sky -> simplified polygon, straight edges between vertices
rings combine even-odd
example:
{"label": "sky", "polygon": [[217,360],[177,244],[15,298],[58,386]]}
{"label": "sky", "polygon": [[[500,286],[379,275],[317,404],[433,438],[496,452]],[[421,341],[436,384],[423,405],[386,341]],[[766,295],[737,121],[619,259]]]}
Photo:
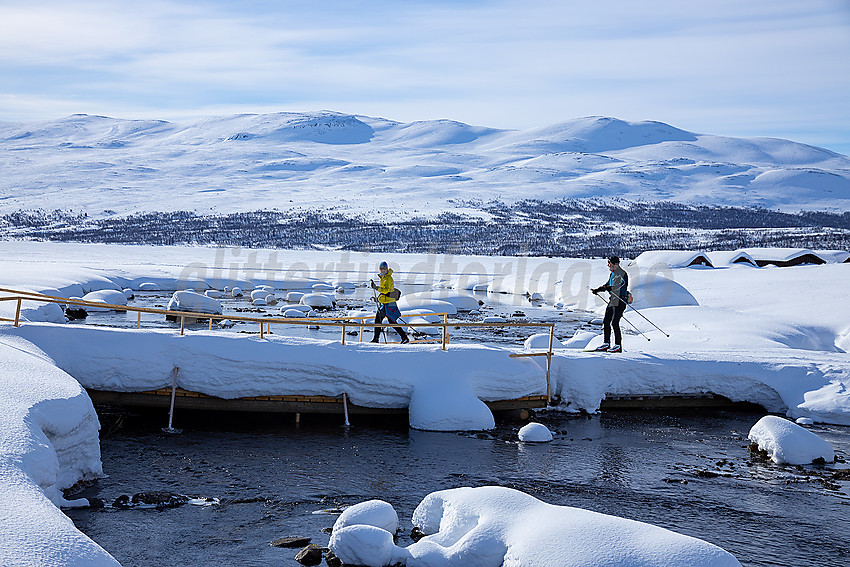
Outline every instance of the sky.
{"label": "sky", "polygon": [[125,118],[153,118],[177,121],[238,113],[334,111],[408,121],[446,118],[481,126],[516,129],[535,128],[586,116],[611,116],[631,121],[658,120],[693,132],[742,137],[768,136],[790,139],[850,154],[850,0],[709,0],[697,3],[674,0],[500,0],[340,0],[322,1],[108,0],[0,0],[0,121],[37,121],[83,113]]}

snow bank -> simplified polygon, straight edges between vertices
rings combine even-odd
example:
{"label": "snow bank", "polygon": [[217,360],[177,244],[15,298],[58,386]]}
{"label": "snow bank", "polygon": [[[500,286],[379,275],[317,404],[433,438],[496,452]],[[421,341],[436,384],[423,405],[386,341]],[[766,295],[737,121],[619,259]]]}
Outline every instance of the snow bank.
{"label": "snow bank", "polygon": [[286,337],[276,333],[263,338],[196,330],[181,336],[173,330],[145,329],[118,329],[101,327],[29,323],[17,328],[2,325],[0,335],[20,336],[39,346],[63,369],[88,388],[118,391],[144,391],[171,386],[172,369],[179,366],[178,387],[223,398],[270,395],[323,395],[337,397],[346,392],[353,404],[379,408],[410,408],[411,426],[423,429],[492,429],[493,417],[482,400],[504,400],[545,393],[545,371],[528,359],[510,359],[508,350],[480,345],[454,345],[446,352],[438,346],[391,346],[362,343],[340,344],[336,341]]}
{"label": "snow bank", "polygon": [[404,549],[391,545],[391,533],[372,526],[349,526],[332,535],[330,548],[346,563],[375,566],[381,566],[400,561],[411,567],[585,567],[589,565],[603,565],[607,567],[741,567],[735,557],[713,544],[648,524],[576,508],[546,504],[525,493],[504,487],[487,486],[476,488],[460,488],[435,492],[426,496],[414,511],[412,522],[427,536]]}
{"label": "snow bank", "polygon": [[784,464],[810,464],[817,459],[822,459],[827,462],[833,462],[835,457],[833,449],[828,442],[797,424],[780,417],[769,415],[762,418],[751,428],[748,438],[751,442],[757,445],[759,450],[766,452],[773,462]]}
{"label": "snow bank", "polygon": [[78,531],[71,520],[56,507],[80,504],[64,500],[61,490],[72,486],[80,480],[102,476],[98,435],[99,424],[90,400],[76,380],[54,366],[44,353],[19,337],[0,336],[0,425],[0,552],[0,564],[24,567],[60,566],[118,566],[117,561],[90,539]]}
{"label": "snow bank", "polygon": [[196,292],[186,290],[175,292],[167,305],[167,310],[174,311],[180,311],[197,313],[216,314],[222,314],[222,308],[221,304],[218,300]]}
{"label": "snow bank", "polygon": [[487,430],[495,427],[494,416],[485,403],[480,400],[469,382],[456,379],[452,374],[433,375],[427,387],[421,384],[414,388],[408,409],[410,426],[415,429],[435,431]]}

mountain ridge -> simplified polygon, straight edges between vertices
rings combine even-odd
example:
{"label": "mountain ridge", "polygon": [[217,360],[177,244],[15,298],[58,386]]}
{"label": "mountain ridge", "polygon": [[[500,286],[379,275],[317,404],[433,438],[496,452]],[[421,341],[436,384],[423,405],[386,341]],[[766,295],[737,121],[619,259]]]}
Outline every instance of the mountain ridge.
{"label": "mountain ridge", "polygon": [[637,201],[664,201],[722,206],[754,206],[787,211],[850,211],[850,158],[825,149],[778,138],[736,138],[689,132],[659,121],[632,122],[605,116],[578,118],[528,130],[505,130],[447,120],[404,122],[332,111],[229,115],[193,121],[129,120],[91,115],[72,115],[61,119],[27,123],[0,122],[0,214],[40,208],[82,211],[94,216],[124,215],[147,211],[188,211],[230,213],[297,206],[361,214],[376,211],[401,219],[416,214],[435,215],[456,209],[454,202],[475,199],[515,202],[526,199],[618,198]]}

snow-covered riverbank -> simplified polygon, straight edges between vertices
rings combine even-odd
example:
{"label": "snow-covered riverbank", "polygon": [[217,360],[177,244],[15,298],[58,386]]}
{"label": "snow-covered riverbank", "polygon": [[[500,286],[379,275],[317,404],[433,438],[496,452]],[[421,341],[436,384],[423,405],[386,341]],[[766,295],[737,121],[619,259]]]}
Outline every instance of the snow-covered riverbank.
{"label": "snow-covered riverbank", "polygon": [[[23,314],[30,322],[17,329],[5,324],[0,332],[3,390],[10,411],[4,419],[2,452],[4,521],[14,536],[4,539],[2,553],[13,564],[36,565],[19,561],[22,550],[33,549],[32,558],[59,549],[52,564],[110,564],[112,559],[73,527],[43,494],[62,505],[57,490],[99,474],[96,416],[80,385],[130,391],[169,386],[172,368],[180,367],[178,382],[184,388],[223,397],[300,393],[336,395],[346,392],[354,403],[379,407],[411,407],[411,425],[427,429],[482,428],[493,418],[479,400],[514,398],[546,391],[541,361],[509,359],[510,348],[453,344],[447,352],[424,345],[388,346],[288,338],[278,335],[260,338],[204,331],[179,336],[176,331],[83,328],[42,322],[63,320],[60,308],[26,304]],[[850,263],[782,268],[727,267],[717,269],[627,265],[638,309],[671,336],[666,337],[633,313],[625,316],[647,336],[626,335],[623,355],[591,354],[581,350],[599,340],[597,331],[558,338],[563,345],[553,358],[552,387],[567,409],[595,411],[606,394],[657,394],[711,392],[737,400],[759,403],[769,411],[836,424],[850,424],[850,359],[850,305],[837,292],[850,275]],[[378,261],[389,260],[401,283],[430,281],[437,288],[476,289],[513,293],[519,307],[536,293],[555,310],[604,308],[586,289],[608,278],[604,262],[574,259],[419,256],[198,248],[170,248],[0,242],[0,286],[76,297],[93,290],[136,288],[147,282],[166,290],[269,284],[280,288],[290,281],[362,282],[369,279]],[[458,400],[448,416],[435,413],[440,398]],[[19,509],[37,516],[40,522],[21,520],[10,512]],[[12,302],[0,303],[0,316],[14,316]],[[58,537],[68,545],[50,545]]]}

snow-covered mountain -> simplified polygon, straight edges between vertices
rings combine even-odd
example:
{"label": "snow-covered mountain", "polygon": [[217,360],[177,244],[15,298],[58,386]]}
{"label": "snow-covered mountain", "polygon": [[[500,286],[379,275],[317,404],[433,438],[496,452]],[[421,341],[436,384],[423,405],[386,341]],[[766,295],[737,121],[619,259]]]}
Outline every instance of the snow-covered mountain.
{"label": "snow-covered mountain", "polygon": [[525,199],[600,198],[761,207],[783,210],[850,211],[850,157],[788,140],[761,138],[746,139],[691,133],[660,122],[631,122],[605,117],[582,118],[535,129],[517,131],[478,127],[447,120],[408,123],[332,112],[233,115],[186,123],[75,115],[59,120],[30,123],[0,123],[0,214],[27,209],[69,209],[97,217],[148,211],[185,211],[226,213],[299,207],[328,209],[354,214],[394,215],[396,219],[455,210],[459,201],[496,199],[507,203]]}

